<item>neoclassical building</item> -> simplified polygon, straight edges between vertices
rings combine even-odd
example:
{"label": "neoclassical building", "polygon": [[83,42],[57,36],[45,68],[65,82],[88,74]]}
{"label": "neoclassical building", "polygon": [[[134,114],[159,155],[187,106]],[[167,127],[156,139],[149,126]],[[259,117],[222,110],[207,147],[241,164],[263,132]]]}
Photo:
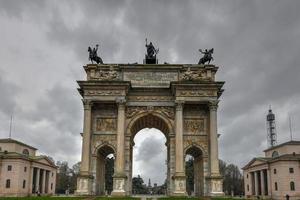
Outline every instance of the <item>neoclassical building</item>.
{"label": "neoclassical building", "polygon": [[42,195],[51,195],[55,193],[56,175],[57,168],[53,162],[46,156],[40,156],[36,155],[36,148],[13,139],[7,138],[9,139],[0,139],[0,196],[25,196],[34,195],[38,193]]}
{"label": "neoclassical building", "polygon": [[245,195],[248,197],[259,196],[262,198],[281,200],[286,198],[286,195],[289,195],[290,199],[300,199],[300,141],[290,141],[269,148],[265,150],[265,157],[258,157],[254,158],[243,168],[244,172],[244,179]]}
{"label": "neoclassical building", "polygon": [[210,196],[223,195],[222,186],[222,178],[219,172],[217,124],[217,111],[219,99],[223,91],[222,87],[224,82],[216,81],[215,77],[218,67],[211,65],[175,64],[89,64],[83,67],[87,75],[85,80],[78,82],[84,108],[84,120],[82,148],[82,159],[80,173],[77,184],[77,195],[105,195],[105,157],[112,153],[116,157],[114,171],[112,196],[132,195],[132,169],[134,138],[136,133],[144,128],[156,128],[163,132],[167,140],[166,144],[167,152],[167,195],[178,196],[186,195],[185,156],[188,154],[194,157],[194,171],[195,187],[194,192],[196,196]]}

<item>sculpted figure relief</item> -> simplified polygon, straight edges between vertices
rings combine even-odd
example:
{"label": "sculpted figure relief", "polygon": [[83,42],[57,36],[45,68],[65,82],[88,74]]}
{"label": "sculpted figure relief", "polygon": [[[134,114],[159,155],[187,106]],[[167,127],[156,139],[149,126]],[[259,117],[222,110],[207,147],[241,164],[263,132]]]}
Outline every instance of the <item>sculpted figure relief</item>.
{"label": "sculpted figure relief", "polygon": [[91,76],[91,79],[95,79],[104,81],[115,80],[119,79],[119,75],[117,71],[112,68],[114,67],[110,66],[110,68],[107,72],[107,70],[101,70],[96,72],[94,76]]}
{"label": "sculpted figure relief", "polygon": [[175,115],[174,110],[172,107],[151,107],[151,110],[150,107],[128,107],[126,111],[126,116],[127,118],[131,118],[135,115],[142,112],[149,111],[155,111],[163,113],[166,116],[171,119],[174,119]]}
{"label": "sculpted figure relief", "polygon": [[198,120],[200,119],[185,119],[184,122],[184,128],[187,133],[192,134],[198,134],[202,131],[204,131],[204,120],[202,119]]}
{"label": "sculpted figure relief", "polygon": [[181,80],[194,81],[205,80],[207,79],[205,75],[203,70],[199,70],[193,71],[190,69],[190,66],[187,70],[187,71],[184,72],[181,77]]}
{"label": "sculpted figure relief", "polygon": [[116,125],[117,127],[116,123],[117,123],[115,118],[99,118],[98,120],[97,118],[97,123],[96,130],[99,131],[109,131],[109,132],[117,130],[116,129]]}

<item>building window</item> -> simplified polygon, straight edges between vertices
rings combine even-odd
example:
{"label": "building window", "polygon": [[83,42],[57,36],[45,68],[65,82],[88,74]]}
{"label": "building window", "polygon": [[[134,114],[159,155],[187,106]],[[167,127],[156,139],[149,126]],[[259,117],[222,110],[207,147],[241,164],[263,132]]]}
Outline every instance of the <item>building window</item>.
{"label": "building window", "polygon": [[6,188],[10,188],[10,179],[7,179],[6,182]]}
{"label": "building window", "polygon": [[28,171],[27,170],[27,167],[24,167],[24,172]]}
{"label": "building window", "polygon": [[248,173],[246,177],[247,177],[248,180]]}
{"label": "building window", "polygon": [[54,174],[52,171],[52,178]]}
{"label": "building window", "polygon": [[292,182],[290,182],[290,189],[291,191],[295,191],[295,184],[292,180]]}
{"label": "building window", "polygon": [[278,186],[276,181],[275,183],[275,191],[279,190],[278,189]]}
{"label": "building window", "polygon": [[278,157],[279,155],[280,154],[276,151],[275,150],[272,154],[272,158]]}
{"label": "building window", "polygon": [[275,175],[277,172],[277,170],[275,169],[273,171]]}
{"label": "building window", "polygon": [[53,183],[51,183],[51,191],[53,188]]}
{"label": "building window", "polygon": [[249,191],[249,185],[247,183],[247,191]]}
{"label": "building window", "polygon": [[9,165],[8,164],[7,171],[12,171],[12,167],[13,166]]}
{"label": "building window", "polygon": [[294,173],[294,168],[289,168],[289,173]]}
{"label": "building window", "polygon": [[28,149],[24,149],[22,153],[23,153],[23,154],[28,156],[29,154],[29,153]]}
{"label": "building window", "polygon": [[23,188],[27,187],[26,186],[26,180],[23,180]]}

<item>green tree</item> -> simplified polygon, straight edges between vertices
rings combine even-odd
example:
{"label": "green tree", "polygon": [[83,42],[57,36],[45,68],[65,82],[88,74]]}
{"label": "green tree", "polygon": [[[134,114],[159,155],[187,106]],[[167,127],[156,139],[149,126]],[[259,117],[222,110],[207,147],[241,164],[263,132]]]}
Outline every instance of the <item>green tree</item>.
{"label": "green tree", "polygon": [[81,162],[78,162],[72,166],[72,169],[70,169],[69,179],[70,193],[74,193],[77,187],[77,178],[79,174]]}
{"label": "green tree", "polygon": [[192,157],[190,158],[186,161],[185,167],[186,169],[186,189],[188,194],[190,195],[194,190],[194,168],[193,163],[194,165],[193,159]]}
{"label": "green tree", "polygon": [[243,195],[244,192],[243,177],[239,169],[236,165],[232,164],[227,165],[224,161],[220,160],[220,172],[223,177],[223,190],[226,194],[230,195],[232,191],[234,194],[235,195]]}
{"label": "green tree", "polygon": [[71,171],[69,167],[68,166],[68,162],[64,161],[58,161],[56,165],[58,166],[58,171],[56,181],[56,193],[60,193],[59,194],[65,193],[66,190],[69,189],[70,185],[70,175]]}
{"label": "green tree", "polygon": [[133,177],[132,180],[132,189],[133,194],[145,194],[147,193],[147,189],[146,185],[145,185],[143,180],[140,176],[139,174],[137,177]]}
{"label": "green tree", "polygon": [[113,189],[113,182],[114,166],[114,161],[115,161],[114,157],[109,158],[109,157],[106,158],[105,169],[105,190],[108,191],[109,195],[112,191]]}

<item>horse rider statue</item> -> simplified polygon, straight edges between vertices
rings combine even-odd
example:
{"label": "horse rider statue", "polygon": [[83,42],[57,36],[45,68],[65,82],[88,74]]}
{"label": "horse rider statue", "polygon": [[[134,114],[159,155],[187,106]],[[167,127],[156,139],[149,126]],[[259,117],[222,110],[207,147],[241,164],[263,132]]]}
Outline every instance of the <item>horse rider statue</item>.
{"label": "horse rider statue", "polygon": [[198,63],[199,64],[205,64],[207,61],[209,65],[211,60],[212,62],[213,58],[212,55],[214,51],[213,47],[212,49],[209,50],[205,49],[205,51],[201,51],[203,50],[199,49],[199,52],[205,55],[201,58],[200,59]]}
{"label": "horse rider statue", "polygon": [[91,47],[88,47],[89,57],[89,59],[92,63],[92,65],[94,60],[97,64],[101,63],[99,64],[103,64],[103,62],[101,58],[101,57],[98,56],[97,53],[99,45],[97,44],[96,43],[96,47],[92,49]]}

